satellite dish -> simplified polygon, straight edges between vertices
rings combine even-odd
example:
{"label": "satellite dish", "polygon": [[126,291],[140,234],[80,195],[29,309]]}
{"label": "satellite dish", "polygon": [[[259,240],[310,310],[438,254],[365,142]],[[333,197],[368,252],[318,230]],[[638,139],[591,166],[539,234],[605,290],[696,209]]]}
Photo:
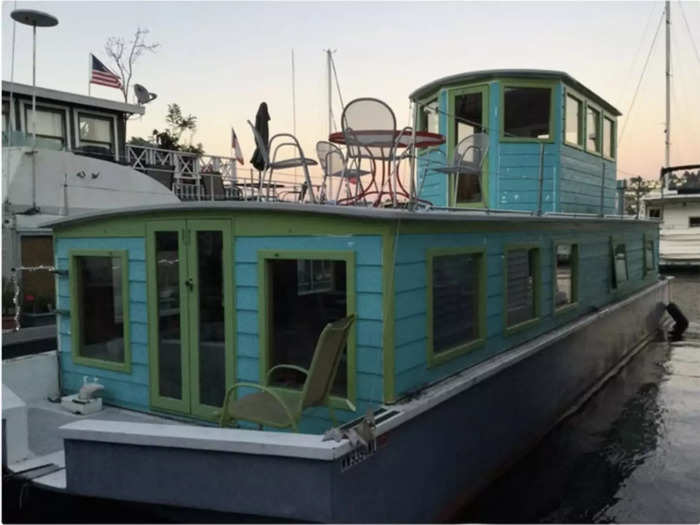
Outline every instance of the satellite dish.
{"label": "satellite dish", "polygon": [[133,89],[134,87],[134,92],[137,99],[138,104],[142,105],[148,103],[157,98],[157,94],[149,92],[143,85],[139,84],[134,84]]}

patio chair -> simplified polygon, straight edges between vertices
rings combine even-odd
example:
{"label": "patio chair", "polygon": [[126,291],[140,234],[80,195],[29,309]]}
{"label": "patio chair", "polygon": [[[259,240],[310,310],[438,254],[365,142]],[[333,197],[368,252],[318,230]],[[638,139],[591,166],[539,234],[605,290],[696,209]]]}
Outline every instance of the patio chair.
{"label": "patio chair", "polygon": [[[308,407],[326,405],[334,425],[337,425],[330,402],[330,393],[355,315],[351,315],[326,325],[318,339],[312,360],[308,370],[298,366],[285,364],[274,366],[267,372],[265,385],[243,382],[234,384],[227,392],[223,404],[219,423],[222,427],[235,425],[236,421],[241,420],[257,423],[260,427],[265,426],[280,428],[292,428],[296,433],[303,411]],[[305,374],[306,378],[301,391],[270,387],[270,376],[279,369],[291,369]],[[234,393],[241,387],[253,388],[260,391],[234,400]]]}
{"label": "patio chair", "polygon": [[[374,173],[360,168],[358,163],[355,167],[349,166],[342,150],[334,144],[326,141],[319,141],[316,145],[316,149],[319,162],[324,174],[322,187],[325,187],[326,182],[335,178],[339,178],[337,191],[334,201],[338,202],[342,186],[345,185],[348,200],[355,198],[364,190],[360,177]],[[350,180],[354,180],[357,185],[354,197],[350,186]]]}
{"label": "patio chair", "polygon": [[463,174],[464,175],[475,177],[481,177],[483,162],[487,157],[489,141],[488,135],[484,133],[476,133],[465,138],[458,143],[454,150],[452,162],[446,166],[434,168],[430,170],[441,173],[454,176],[454,182],[453,194],[456,203],[459,180]]}
{"label": "patio chair", "polygon": [[220,174],[212,174],[202,173],[201,178],[205,192],[204,200],[226,200],[226,194],[222,178]]}
{"label": "patio chair", "polygon": [[[317,165],[317,162],[313,159],[305,157],[303,150],[297,139],[294,135],[286,133],[280,133],[271,137],[268,144],[265,144],[262,138],[253,124],[249,120],[247,121],[251,128],[255,137],[256,144],[263,158],[264,163],[264,167],[259,180],[259,192],[258,199],[261,199],[263,187],[266,187],[266,197],[269,201],[270,195],[270,189],[272,186],[272,177],[274,170],[302,167],[304,171],[305,182],[311,187],[311,181],[308,166]],[[278,152],[285,147],[293,147],[298,154],[298,156],[280,160],[277,159]],[[312,190],[309,192],[310,200],[314,203],[318,202]],[[264,182],[266,171],[268,181],[266,185]]]}

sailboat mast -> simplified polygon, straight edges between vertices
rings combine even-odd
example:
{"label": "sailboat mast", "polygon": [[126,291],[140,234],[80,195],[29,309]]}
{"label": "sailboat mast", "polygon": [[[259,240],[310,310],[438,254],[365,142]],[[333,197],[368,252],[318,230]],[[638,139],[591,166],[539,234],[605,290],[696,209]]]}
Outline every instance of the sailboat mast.
{"label": "sailboat mast", "polygon": [[332,127],[332,101],[331,96],[332,96],[331,63],[332,58],[331,55],[331,49],[326,50],[327,56],[327,71],[328,79],[327,83],[328,91],[328,132],[329,136],[333,132]]}
{"label": "sailboat mast", "polygon": [[670,128],[671,108],[670,104],[671,88],[671,74],[670,70],[671,66],[671,50],[670,31],[671,27],[670,10],[670,1],[668,0],[665,3],[666,35],[666,78],[666,109],[665,132],[665,167],[670,167]]}

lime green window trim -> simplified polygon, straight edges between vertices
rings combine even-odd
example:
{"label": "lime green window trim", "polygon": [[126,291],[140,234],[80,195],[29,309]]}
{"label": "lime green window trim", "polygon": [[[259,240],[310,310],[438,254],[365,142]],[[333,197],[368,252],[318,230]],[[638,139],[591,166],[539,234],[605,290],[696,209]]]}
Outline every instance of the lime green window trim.
{"label": "lime green window trim", "polygon": [[[499,110],[500,116],[500,142],[507,142],[553,143],[555,142],[556,128],[555,114],[556,92],[556,88],[558,84],[556,81],[513,79],[500,79],[500,106]],[[549,138],[545,139],[535,138],[506,136],[505,131],[505,92],[507,88],[545,88],[550,90],[549,125]]]}
{"label": "lime green window trim", "polygon": [[[527,243],[523,244],[506,244],[504,247],[503,270],[503,325],[505,334],[509,335],[532,327],[539,323],[541,319],[541,288],[542,284],[541,273],[541,268],[540,245],[537,243]],[[528,250],[530,264],[533,269],[533,289],[534,317],[519,323],[512,325],[508,325],[508,257],[510,252],[518,250]]]}
{"label": "lime green window trim", "polygon": [[[563,94],[563,109],[562,113],[563,117],[562,136],[562,142],[566,145],[582,150],[584,150],[585,140],[585,129],[586,111],[585,98],[572,89],[565,87]],[[579,103],[579,112],[577,126],[578,142],[572,142],[567,140],[568,112],[567,110],[569,97]]]}
{"label": "lime green window trim", "polygon": [[[69,267],[72,341],[71,349],[73,362],[76,364],[126,373],[131,373],[130,325],[129,308],[129,289],[128,254],[126,250],[69,250]],[[81,279],[78,258],[99,257],[119,258],[121,265],[121,283],[124,355],[122,362],[81,356],[81,350],[83,346],[82,333],[83,306],[79,300],[80,294]]]}
{"label": "lime green window trim", "polygon": [[[483,132],[490,135],[489,114],[489,85],[483,83],[465,87],[449,89],[447,90],[446,163],[451,163],[457,142],[456,128],[455,124],[456,116],[455,102],[457,97],[468,94],[481,93],[482,111],[481,119]],[[489,165],[488,154],[482,165],[481,186],[482,198],[480,202],[456,202],[454,178],[458,175],[443,175],[448,178],[447,193],[447,201],[451,207],[468,208],[485,208],[489,200]]]}
{"label": "lime green window trim", "polygon": [[643,252],[644,262],[643,266],[644,268],[643,276],[647,278],[656,274],[656,258],[654,240],[650,235],[645,233],[643,236],[643,242],[644,254]]}
{"label": "lime green window trim", "polygon": [[[486,267],[486,252],[485,248],[468,247],[464,248],[430,249],[427,252],[426,276],[427,289],[427,313],[426,318],[427,348],[427,364],[429,368],[446,363],[484,344],[486,337],[486,284],[487,280]],[[434,329],[434,293],[433,289],[434,283],[434,260],[439,257],[451,255],[472,255],[477,256],[477,261],[476,338],[448,349],[439,352],[435,352],[434,343],[435,338]]]}
{"label": "lime green window trim", "polygon": [[[601,151],[604,158],[613,162],[616,158],[617,138],[616,134],[617,130],[617,124],[615,118],[606,113],[602,113],[602,132],[601,136],[602,144]],[[610,134],[609,141],[610,155],[605,155],[606,146],[605,125],[606,121],[610,123]]]}
{"label": "lime green window trim", "polygon": [[[568,240],[562,239],[553,241],[552,266],[552,310],[555,315],[561,315],[577,308],[579,301],[579,244]],[[571,301],[559,307],[556,303],[556,294],[558,290],[558,277],[557,273],[558,265],[558,246],[570,246],[571,282]]]}
{"label": "lime green window trim", "polygon": [[[629,268],[629,261],[627,256],[626,243],[623,237],[610,236],[610,251],[611,255],[610,259],[611,263],[611,291],[618,291],[623,290],[628,287],[630,283]],[[624,271],[625,275],[623,276],[618,272],[617,257],[620,253],[624,255]]]}
{"label": "lime green window trim", "polygon": [[[265,384],[267,375],[270,365],[270,340],[271,320],[270,311],[271,289],[270,284],[271,280],[270,269],[267,261],[275,260],[302,259],[343,261],[346,265],[346,305],[347,315],[356,314],[355,254],[351,251],[315,251],[259,250],[258,255],[258,324],[260,347],[260,384]],[[331,396],[330,401],[332,408],[355,411],[356,399],[356,323],[351,329],[347,343],[347,397]]]}

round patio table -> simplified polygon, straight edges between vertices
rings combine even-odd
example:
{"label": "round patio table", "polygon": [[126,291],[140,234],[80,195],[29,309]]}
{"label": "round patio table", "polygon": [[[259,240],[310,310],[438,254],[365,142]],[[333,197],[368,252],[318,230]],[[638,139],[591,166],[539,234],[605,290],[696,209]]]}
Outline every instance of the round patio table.
{"label": "round patio table", "polygon": [[[375,192],[378,196],[373,205],[378,206],[381,202],[382,197],[385,193],[384,186],[388,181],[389,187],[388,193],[393,199],[398,195],[410,199],[411,195],[403,186],[400,177],[396,173],[396,188],[392,189],[391,179],[386,177],[391,168],[387,164],[393,160],[391,148],[426,148],[440,145],[445,142],[445,137],[440,134],[425,131],[391,130],[352,130],[353,141],[359,146],[371,148],[377,153],[375,160],[380,161],[382,170],[381,185],[377,184],[375,172],[372,181],[363,192],[353,200],[357,201]],[[347,145],[346,136],[342,131],[329,134],[329,141],[336,144]],[[371,192],[369,191],[373,184],[377,190]]]}

